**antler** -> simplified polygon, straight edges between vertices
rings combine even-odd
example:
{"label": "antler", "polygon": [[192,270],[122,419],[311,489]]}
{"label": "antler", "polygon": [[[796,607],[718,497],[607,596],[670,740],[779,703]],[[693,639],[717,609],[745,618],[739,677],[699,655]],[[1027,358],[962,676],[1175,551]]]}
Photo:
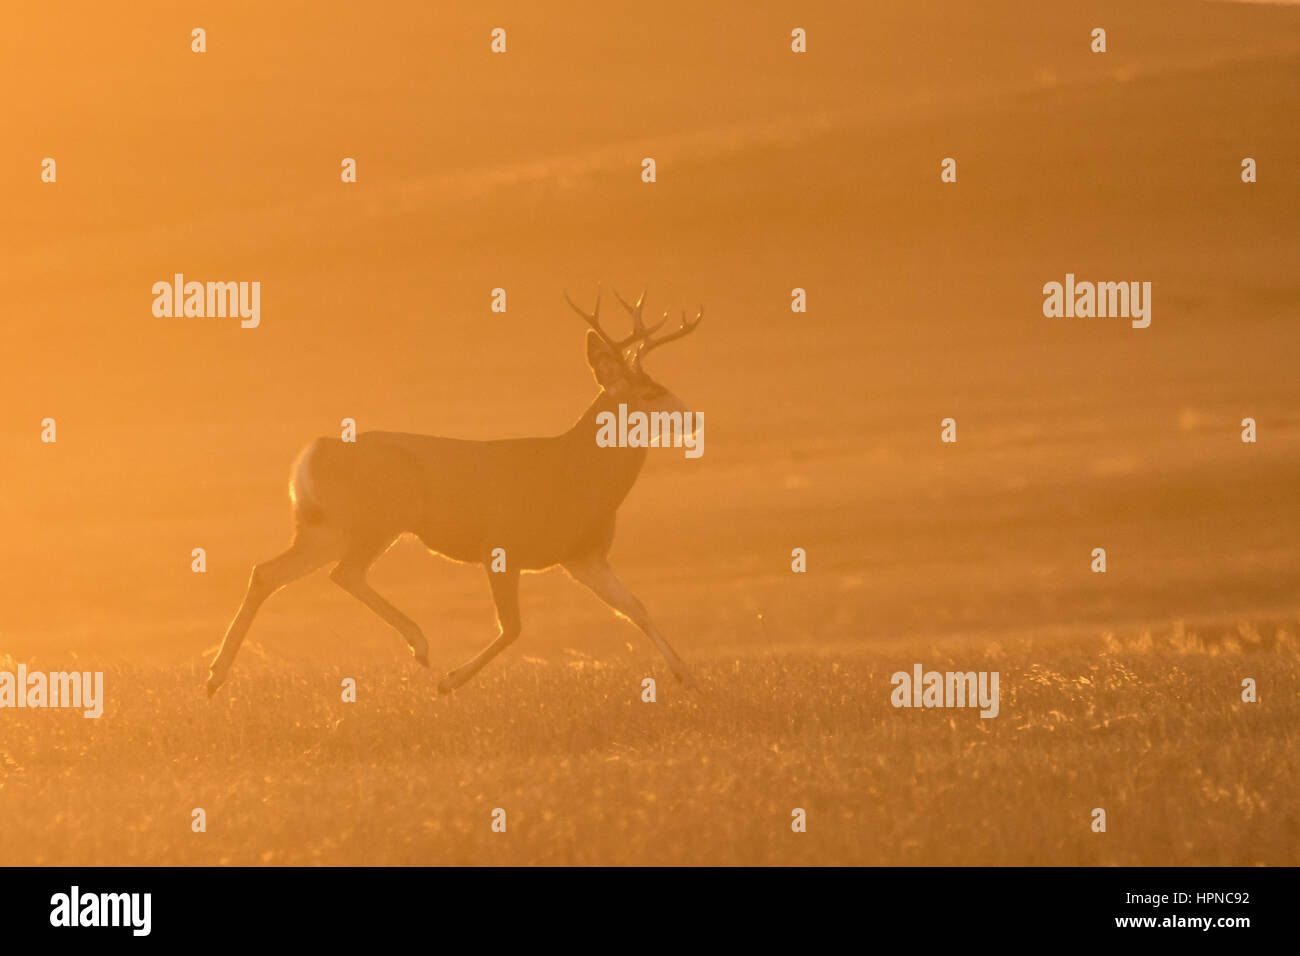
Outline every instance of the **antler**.
{"label": "antler", "polygon": [[615,290],[615,295],[632,318],[634,331],[624,339],[615,341],[603,330],[599,323],[599,315],[601,288],[598,282],[596,301],[593,313],[589,314],[576,305],[566,292],[564,294],[566,301],[587,323],[616,355],[621,356],[625,350],[647,340],[650,335],[663,325],[663,320],[648,328],[644,324],[642,318],[642,309],[645,293],[644,289],[635,305],[629,305]]}
{"label": "antler", "polygon": [[[698,328],[702,321],[703,313],[703,307],[701,306],[694,320],[688,321],[685,310],[682,310],[681,322],[677,330],[656,340],[647,338],[642,344],[637,354],[638,361],[647,353],[660,346],[681,338]],[[667,318],[669,311],[665,310],[664,319],[654,327],[658,328]]]}
{"label": "antler", "polygon": [[646,292],[645,287],[634,305],[629,305],[615,290],[615,294],[621,304],[632,318],[634,329],[633,340],[647,340],[651,334],[663,325],[665,319],[648,328],[644,325],[642,317],[642,309]]}

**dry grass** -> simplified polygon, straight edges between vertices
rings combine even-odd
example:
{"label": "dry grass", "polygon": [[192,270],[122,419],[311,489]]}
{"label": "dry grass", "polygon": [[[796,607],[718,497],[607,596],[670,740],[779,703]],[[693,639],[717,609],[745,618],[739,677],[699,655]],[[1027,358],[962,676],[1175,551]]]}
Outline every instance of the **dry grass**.
{"label": "dry grass", "polygon": [[[490,670],[450,699],[433,699],[430,675],[371,665],[311,675],[247,656],[220,697],[204,701],[197,673],[122,668],[107,673],[108,707],[99,722],[69,712],[6,710],[0,762],[0,863],[18,864],[1300,864],[1300,834],[1294,800],[1300,777],[1295,623],[1197,636],[1177,626],[1161,634],[1068,643],[1026,640],[1004,645],[718,658],[698,664],[701,687],[686,693],[662,680],[655,705],[638,699],[645,668],[581,658],[549,663],[524,657]],[[975,711],[895,710],[889,704],[889,675],[919,660],[928,668],[1000,670],[1001,715],[981,720]],[[345,705],[337,689],[343,675],[358,678],[359,701]],[[492,834],[488,817],[495,806],[508,810],[508,833]],[[1090,810],[1106,807],[1110,832],[1090,832]],[[1240,680],[1258,681],[1259,703],[1240,702]],[[808,833],[790,832],[793,807],[808,809]],[[206,808],[208,832],[191,833],[190,810]]]}

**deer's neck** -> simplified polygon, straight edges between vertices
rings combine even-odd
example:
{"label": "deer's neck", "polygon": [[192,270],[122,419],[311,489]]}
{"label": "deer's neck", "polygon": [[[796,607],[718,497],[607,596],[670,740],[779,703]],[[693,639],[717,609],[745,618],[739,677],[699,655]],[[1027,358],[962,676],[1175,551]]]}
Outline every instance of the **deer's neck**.
{"label": "deer's neck", "polygon": [[646,459],[647,449],[642,447],[601,447],[597,445],[598,417],[602,412],[609,412],[617,418],[619,402],[602,389],[582,416],[562,438],[570,447],[570,453],[582,464],[582,474],[586,476],[593,491],[597,489],[616,507],[626,495],[634,483]]}

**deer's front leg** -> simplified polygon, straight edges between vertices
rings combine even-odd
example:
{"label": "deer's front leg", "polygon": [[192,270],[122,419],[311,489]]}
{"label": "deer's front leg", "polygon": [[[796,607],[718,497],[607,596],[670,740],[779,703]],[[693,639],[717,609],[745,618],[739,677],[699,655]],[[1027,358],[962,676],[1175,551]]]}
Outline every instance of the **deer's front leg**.
{"label": "deer's front leg", "polygon": [[440,694],[447,694],[465,683],[519,636],[521,629],[518,596],[519,572],[515,570],[496,572],[488,570],[488,577],[496,608],[499,630],[498,638],[476,656],[447,674],[439,683],[437,689]]}
{"label": "deer's front leg", "polygon": [[648,637],[667,662],[675,678],[680,682],[688,686],[692,684],[687,667],[658,630],[642,603],[630,592],[617,576],[603,555],[594,554],[564,562],[563,566],[573,578],[586,586],[619,615],[629,620]]}

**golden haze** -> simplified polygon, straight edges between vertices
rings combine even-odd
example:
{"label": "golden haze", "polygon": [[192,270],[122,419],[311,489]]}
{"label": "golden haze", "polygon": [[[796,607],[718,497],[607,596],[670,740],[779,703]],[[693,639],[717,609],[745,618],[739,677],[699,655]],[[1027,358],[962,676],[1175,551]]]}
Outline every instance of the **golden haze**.
{"label": "golden haze", "polygon": [[[965,5],[927,1],[904,4],[495,4],[383,4],[24,5],[6,12],[0,72],[8,97],[0,172],[2,654],[49,669],[104,669],[109,701],[99,722],[55,711],[0,712],[0,820],[1,863],[1297,863],[1296,666],[1300,429],[1296,384],[1300,127],[1300,11],[1284,7],[1190,2]],[[708,454],[653,453],[620,514],[612,561],[702,682],[682,694],[647,641],[559,572],[523,580],[521,640],[454,697],[434,699],[435,676],[482,649],[494,632],[482,570],[438,561],[406,542],[376,564],[371,583],[424,627],[435,674],[416,668],[399,636],[319,573],[274,596],[260,613],[223,696],[205,700],[202,678],[254,562],[283,550],[291,530],[285,484],[298,449],[339,424],[476,439],[560,433],[595,393],[565,289],[584,302],[599,278],[658,307],[707,307],[700,333],[654,357],[654,373],[710,422]],[[892,711],[887,676],[914,663],[1002,670],[1002,714]],[[1040,288],[1064,275],[1153,281],[1153,324],[1043,318]],[[262,281],[262,325],[151,316],[151,283],[173,275]],[[487,811],[510,808],[510,837],[494,841]],[[1106,805],[1112,832],[1094,840],[1087,812]],[[637,698],[647,674],[665,690],[653,709]],[[1260,681],[1259,705],[1238,702],[1241,676]],[[1088,574],[1088,551],[1107,547],[1110,573]],[[1106,25],[1111,52],[1090,54],[1087,33]],[[509,29],[509,53],[488,54],[491,27]],[[341,157],[358,157],[359,183],[339,184]],[[938,183],[942,156],[959,159],[958,184]],[[809,833],[788,832],[793,806],[810,809]],[[359,679],[357,704],[336,700],[342,676]],[[944,416],[960,422],[956,447],[937,441]],[[209,833],[189,833],[191,807],[208,809]],[[809,54],[788,51],[794,25],[809,30]],[[1259,444],[1238,441],[1244,416],[1260,421]],[[189,29],[207,28],[209,52],[190,53]],[[43,156],[58,159],[58,184],[38,181]],[[658,183],[639,182],[641,157],[658,159]],[[789,312],[794,286],[809,289],[809,313]],[[58,419],[58,444],[37,441],[44,417]],[[794,546],[809,550],[809,573],[790,574]],[[1238,180],[1245,155],[1259,160],[1259,183]],[[508,312],[487,311],[494,286],[508,288]],[[190,573],[191,548],[207,548],[208,573]]]}

